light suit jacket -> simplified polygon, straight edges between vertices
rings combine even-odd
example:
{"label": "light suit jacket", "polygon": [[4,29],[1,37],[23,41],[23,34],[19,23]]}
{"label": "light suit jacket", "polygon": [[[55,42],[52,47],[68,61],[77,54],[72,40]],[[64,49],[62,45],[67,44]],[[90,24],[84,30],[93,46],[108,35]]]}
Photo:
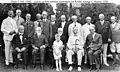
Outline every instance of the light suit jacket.
{"label": "light suit jacket", "polygon": [[14,17],[15,22],[16,21],[17,26],[22,25],[20,24],[24,22],[24,19],[21,17],[20,16],[18,20],[18,16],[16,16],[17,17]]}
{"label": "light suit jacket", "polygon": [[15,31],[17,34],[18,28],[16,22],[13,18],[7,17],[7,18],[3,20],[1,27],[1,31],[5,34],[4,35],[3,39],[5,40],[9,40],[10,42],[13,38],[14,34],[13,35],[9,35],[9,34],[11,31]]}

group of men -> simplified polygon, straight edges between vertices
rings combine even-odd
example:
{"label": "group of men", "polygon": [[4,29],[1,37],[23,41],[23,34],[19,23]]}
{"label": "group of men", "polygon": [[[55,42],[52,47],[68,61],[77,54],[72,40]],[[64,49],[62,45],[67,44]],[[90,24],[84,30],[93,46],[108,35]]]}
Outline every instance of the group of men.
{"label": "group of men", "polygon": [[[103,62],[106,66],[110,66],[109,65],[107,62],[107,54],[108,42],[111,42],[111,51],[113,54],[114,59],[113,64],[116,62],[116,53],[119,57],[120,51],[120,35],[120,25],[117,21],[116,17],[114,16],[111,17],[111,23],[107,21],[105,21],[105,17],[104,14],[99,14],[99,17],[100,21],[99,21],[94,24],[91,23],[91,17],[86,17],[86,24],[82,25],[76,21],[78,20],[76,15],[71,16],[72,22],[67,21],[65,15],[61,15],[60,21],[56,20],[56,16],[55,15],[51,15],[51,20],[48,20],[47,17],[48,15],[46,11],[43,11],[42,14],[38,13],[36,15],[37,20],[35,22],[31,21],[31,14],[27,13],[25,17],[25,21],[21,16],[21,12],[22,13],[20,9],[17,9],[16,12],[16,16],[14,17],[13,18],[14,12],[11,10],[8,11],[8,16],[7,18],[3,20],[1,28],[1,32],[2,31],[4,35],[3,40],[4,38],[5,48],[5,64],[8,65],[10,64],[8,63],[14,63],[16,69],[18,66],[18,60],[22,60],[23,59],[24,63],[24,68],[27,69],[28,61],[28,52],[30,48],[32,48],[31,52],[32,58],[32,63],[34,68],[36,64],[36,57],[39,51],[40,65],[42,70],[43,68],[44,70],[45,53],[50,53],[47,55],[49,55],[51,66],[54,66],[54,63],[52,49],[52,45],[55,39],[55,34],[59,33],[63,42],[64,46],[65,46],[62,52],[62,60],[63,64],[65,63],[65,59],[67,59],[69,66],[69,71],[72,71],[73,67],[73,59],[72,59],[75,53],[77,55],[77,59],[78,71],[82,71],[81,70],[82,57],[85,56],[86,59],[88,57],[90,65],[90,68],[92,68],[94,62],[94,60],[98,71],[100,67],[99,59],[98,58],[101,53],[103,53]],[[59,28],[62,28],[62,30],[59,30]],[[85,64],[87,61],[86,60],[85,58]],[[48,52],[45,51],[49,50],[48,51]],[[87,56],[84,55],[88,54],[87,55]]]}

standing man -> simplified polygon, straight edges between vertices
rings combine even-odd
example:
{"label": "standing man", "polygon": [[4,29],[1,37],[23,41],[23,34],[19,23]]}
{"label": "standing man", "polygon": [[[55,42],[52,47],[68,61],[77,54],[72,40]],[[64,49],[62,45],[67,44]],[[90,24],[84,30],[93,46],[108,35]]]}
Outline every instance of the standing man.
{"label": "standing man", "polygon": [[[52,36],[52,28],[51,21],[47,19],[48,14],[47,13],[46,11],[43,11],[42,14],[43,19],[42,20],[43,26],[42,31],[42,35],[43,33],[46,37],[48,41],[49,45],[46,49],[46,57],[49,58],[47,57],[49,54],[50,47]],[[47,59],[45,60],[48,62],[51,60]]]}
{"label": "standing man", "polygon": [[[95,25],[91,23],[91,17],[86,17],[86,23],[82,26],[84,33],[85,39],[84,43],[85,42],[87,37],[90,33],[90,29],[89,31],[90,26],[94,26]],[[85,65],[87,62],[87,53],[85,49]]]}
{"label": "standing man", "polygon": [[37,27],[42,27],[43,26],[41,22],[42,21],[41,18],[42,17],[40,13],[37,13],[36,15],[36,19],[38,19],[34,22],[35,26],[35,30]]}
{"label": "standing man", "polygon": [[63,34],[65,37],[66,35],[67,41],[69,36],[68,35],[68,30],[69,24],[66,19],[66,16],[65,15],[61,15],[61,20],[59,24],[58,28],[62,28],[63,30]]}
{"label": "standing man", "polygon": [[16,21],[18,28],[20,24],[21,25],[22,22],[23,24],[24,20],[21,16],[21,12],[22,13],[20,9],[17,9],[16,12],[16,17],[15,15],[14,20]]}
{"label": "standing man", "polygon": [[[28,58],[30,58],[31,59],[32,52],[31,54],[32,50],[31,52],[31,39],[34,34],[35,30],[34,22],[32,21],[31,20],[31,16],[28,12],[26,15],[26,20],[21,24],[23,25],[25,30],[25,34],[27,35],[28,39],[28,47],[29,45],[28,50]],[[28,59],[28,60],[29,60],[30,59]]]}
{"label": "standing man", "polygon": [[95,25],[96,32],[102,35],[102,39],[103,43],[102,47],[103,49],[103,61],[106,66],[110,66],[109,65],[107,62],[107,55],[108,41],[110,40],[109,37],[110,23],[109,22],[104,20],[105,17],[104,14],[99,14],[99,17],[100,21],[96,22]]}
{"label": "standing man", "polygon": [[116,23],[116,17],[114,16],[112,16],[111,19],[112,24],[110,24],[111,34],[111,42],[112,40],[111,47],[111,51],[113,54],[113,60],[114,58],[113,64],[117,63],[116,62],[116,56],[117,54],[120,59],[120,24],[118,23]]}
{"label": "standing man", "polygon": [[17,32],[18,30],[17,25],[14,19],[12,18],[14,14],[12,10],[9,10],[8,13],[8,17],[7,18],[3,20],[1,28],[2,33],[3,31],[4,37],[3,38],[5,46],[5,61],[6,65],[9,65],[9,62],[13,63],[11,62],[13,62],[12,53],[11,40],[12,42],[13,37]]}

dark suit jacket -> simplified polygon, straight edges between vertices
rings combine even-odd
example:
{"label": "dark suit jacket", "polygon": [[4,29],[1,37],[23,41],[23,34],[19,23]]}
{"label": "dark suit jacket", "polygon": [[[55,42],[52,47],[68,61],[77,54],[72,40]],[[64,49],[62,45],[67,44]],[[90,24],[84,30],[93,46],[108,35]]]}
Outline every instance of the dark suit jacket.
{"label": "dark suit jacket", "polygon": [[37,47],[42,47],[40,46],[45,45],[47,48],[48,44],[48,41],[45,35],[42,34],[39,38],[36,33],[35,33],[32,38],[32,41],[31,41],[33,45]]}
{"label": "dark suit jacket", "polygon": [[41,23],[43,24],[42,33],[43,34],[47,37],[48,42],[50,42],[50,41],[52,38],[52,26],[50,20],[46,20],[46,22],[42,21]]}
{"label": "dark suit jacket", "polygon": [[14,49],[17,47],[21,49],[23,47],[28,48],[29,44],[28,46],[28,38],[26,34],[23,34],[23,36],[22,40],[23,44],[22,44],[20,39],[20,35],[17,33],[13,38],[12,42],[13,48]]}
{"label": "dark suit jacket", "polygon": [[92,50],[99,50],[101,48],[102,44],[102,36],[100,34],[96,33],[94,38],[93,40],[92,34],[90,34],[87,36],[86,43],[87,48],[89,45],[92,45],[94,49]]}
{"label": "dark suit jacket", "polygon": [[20,25],[23,25],[25,29],[25,34],[29,35],[28,36],[28,37],[32,37],[33,34],[34,36],[35,29],[34,22],[30,21],[29,23],[24,22]]}
{"label": "dark suit jacket", "polygon": [[98,22],[95,23],[95,28],[97,33],[101,34],[102,36],[103,43],[108,43],[108,39],[110,36],[109,35],[110,27],[110,23],[108,21],[104,21],[104,24],[102,26],[99,20]]}
{"label": "dark suit jacket", "polygon": [[[69,37],[68,32],[68,28],[71,22],[66,22],[64,27],[63,30],[63,34],[66,38],[67,41]],[[58,28],[61,28],[62,27],[61,23],[62,24],[60,21]]]}

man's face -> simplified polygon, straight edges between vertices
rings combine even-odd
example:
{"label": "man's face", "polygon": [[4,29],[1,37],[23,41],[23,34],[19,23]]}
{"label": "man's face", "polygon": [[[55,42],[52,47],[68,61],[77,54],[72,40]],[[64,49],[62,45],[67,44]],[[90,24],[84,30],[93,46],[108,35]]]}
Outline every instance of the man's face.
{"label": "man's face", "polygon": [[112,23],[115,23],[116,21],[115,17],[114,19],[113,17],[111,20]]}
{"label": "man's face", "polygon": [[94,28],[91,28],[89,29],[91,34],[94,34],[95,30]]}
{"label": "man's face", "polygon": [[58,42],[60,40],[60,36],[57,36],[56,39]]}
{"label": "man's face", "polygon": [[77,22],[77,17],[73,18],[72,17],[73,22]]}
{"label": "man's face", "polygon": [[51,17],[51,21],[55,21],[56,19],[55,15],[54,17]]}
{"label": "man's face", "polygon": [[26,15],[26,20],[29,21],[30,21],[31,17],[32,16]]}
{"label": "man's face", "polygon": [[36,33],[39,34],[41,34],[42,31],[40,27],[39,29],[36,29]]}
{"label": "man's face", "polygon": [[86,19],[87,23],[91,23],[91,19]]}
{"label": "man's face", "polygon": [[47,14],[42,14],[43,18],[47,18]]}
{"label": "man's face", "polygon": [[61,20],[64,21],[67,19],[65,17],[61,17]]}
{"label": "man's face", "polygon": [[19,16],[21,15],[21,12],[17,12],[16,15]]}
{"label": "man's face", "polygon": [[13,17],[14,16],[14,12],[13,11],[9,11],[8,13],[9,17]]}
{"label": "man's face", "polygon": [[58,34],[61,35],[63,34],[63,31],[62,30],[58,30]]}
{"label": "man's face", "polygon": [[104,15],[100,15],[102,16],[99,16],[99,18],[101,21],[104,20]]}

